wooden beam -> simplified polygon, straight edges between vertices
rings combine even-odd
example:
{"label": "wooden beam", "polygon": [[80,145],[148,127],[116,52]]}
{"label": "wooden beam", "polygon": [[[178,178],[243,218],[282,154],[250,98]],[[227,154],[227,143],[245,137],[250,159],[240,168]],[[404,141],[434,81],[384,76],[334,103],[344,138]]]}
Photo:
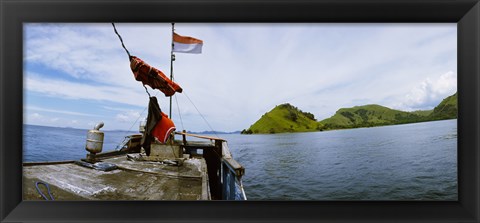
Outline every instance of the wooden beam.
{"label": "wooden beam", "polygon": [[190,136],[193,137],[205,139],[215,140],[226,141],[225,139],[217,138],[218,137],[206,136],[200,135],[187,133],[185,132],[175,132],[175,134],[180,135]]}

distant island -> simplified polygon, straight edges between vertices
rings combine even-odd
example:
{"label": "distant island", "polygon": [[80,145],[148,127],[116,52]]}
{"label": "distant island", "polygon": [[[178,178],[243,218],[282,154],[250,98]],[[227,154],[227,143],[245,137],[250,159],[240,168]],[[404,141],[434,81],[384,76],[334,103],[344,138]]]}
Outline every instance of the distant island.
{"label": "distant island", "polygon": [[340,109],[331,117],[318,122],[315,118],[314,115],[308,112],[304,112],[289,103],[282,104],[277,106],[270,111],[266,113],[257,121],[247,129],[242,130],[240,134],[268,134],[294,132],[309,132],[330,130],[380,126],[432,121],[438,120],[453,119],[457,118],[457,112],[458,108],[457,99],[457,93],[456,93],[444,99],[432,110],[425,110],[408,112],[393,109],[379,105],[373,104]]}

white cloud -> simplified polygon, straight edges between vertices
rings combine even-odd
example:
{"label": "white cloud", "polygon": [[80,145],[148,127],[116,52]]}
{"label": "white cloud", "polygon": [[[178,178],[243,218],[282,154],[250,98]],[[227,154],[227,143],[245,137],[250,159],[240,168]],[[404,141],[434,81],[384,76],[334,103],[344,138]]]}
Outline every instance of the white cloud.
{"label": "white cloud", "polygon": [[50,122],[54,123],[52,122],[56,122],[60,120],[59,118],[51,118],[50,121]]}
{"label": "white cloud", "polygon": [[40,121],[44,119],[44,117],[38,113],[33,113],[26,118],[31,119],[31,121]]}
{"label": "white cloud", "polygon": [[120,113],[115,116],[115,120],[121,122],[133,123],[141,118],[140,116],[141,116],[140,112],[134,111],[128,111],[126,112]]}
{"label": "white cloud", "polygon": [[[62,110],[58,110],[45,108],[33,106],[27,106],[25,109],[28,111],[40,111],[56,113],[71,115],[78,116],[94,116],[101,117],[101,116],[94,114],[89,114],[85,113],[77,112]],[[39,113],[35,113],[33,114],[37,114]]]}
{"label": "white cloud", "polygon": [[393,107],[400,109],[405,110],[418,110],[431,109],[439,103],[444,98],[453,94],[457,91],[457,77],[455,73],[450,71],[440,76],[437,80],[432,80],[429,78],[426,79],[417,86],[407,93],[402,101]]}
{"label": "white cloud", "polygon": [[[90,24],[89,26],[79,24],[75,25],[48,25],[44,27],[38,26],[33,26],[30,30],[35,33],[41,32],[43,35],[29,35],[30,32],[26,32],[26,51],[25,60],[31,63],[41,64],[55,70],[61,71],[70,76],[80,80],[92,80],[104,83],[113,82],[117,84],[122,84],[122,82],[116,82],[116,79],[109,79],[116,73],[122,76],[127,72],[119,72],[121,68],[128,68],[128,62],[125,57],[121,58],[113,44],[115,39],[104,32],[99,32],[101,27],[107,28],[106,24],[98,25],[94,25]],[[116,62],[113,67],[111,62]]]}
{"label": "white cloud", "polygon": [[40,77],[40,75],[29,73],[25,80],[25,86],[29,91],[41,93],[49,96],[70,99],[84,99],[100,101],[109,101],[138,106],[146,106],[148,98],[145,93],[143,93],[137,89],[132,89],[108,86],[104,85],[96,86],[57,79],[45,77]]}
{"label": "white cloud", "polygon": [[89,121],[91,122],[86,123],[85,126],[87,126],[92,129],[96,126],[95,125],[99,123],[100,122]]}
{"label": "white cloud", "polygon": [[35,112],[34,113],[30,113],[26,112],[28,113],[24,113],[25,120],[24,121],[29,124],[43,125],[50,126],[55,125],[55,124],[60,122],[61,120],[60,118],[56,117],[52,117]]}

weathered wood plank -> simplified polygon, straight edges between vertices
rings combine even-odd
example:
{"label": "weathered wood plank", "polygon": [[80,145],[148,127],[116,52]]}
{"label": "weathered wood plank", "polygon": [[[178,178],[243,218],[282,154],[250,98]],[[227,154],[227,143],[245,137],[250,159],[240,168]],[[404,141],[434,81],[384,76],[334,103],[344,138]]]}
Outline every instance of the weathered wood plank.
{"label": "weathered wood plank", "polygon": [[190,136],[193,137],[205,139],[215,140],[226,141],[226,140],[221,138],[209,136],[200,135],[194,134],[183,132],[175,132],[175,134],[180,135]]}
{"label": "weathered wood plank", "polygon": [[72,160],[68,160],[66,161],[53,161],[37,162],[26,162],[21,165],[26,166],[32,166],[44,165],[61,164],[65,164],[72,163],[76,162]]}
{"label": "weathered wood plank", "polygon": [[205,159],[187,159],[182,166],[173,166],[163,165],[157,162],[135,162],[127,160],[125,156],[119,156],[103,161],[117,165],[119,169],[107,172],[99,171],[70,163],[66,164],[36,165],[25,166],[23,171],[24,183],[23,197],[27,200],[33,200],[42,199],[39,195],[35,188],[35,182],[40,181],[49,184],[56,200],[77,200],[81,199],[96,200],[203,200],[210,199],[208,193],[208,181]]}

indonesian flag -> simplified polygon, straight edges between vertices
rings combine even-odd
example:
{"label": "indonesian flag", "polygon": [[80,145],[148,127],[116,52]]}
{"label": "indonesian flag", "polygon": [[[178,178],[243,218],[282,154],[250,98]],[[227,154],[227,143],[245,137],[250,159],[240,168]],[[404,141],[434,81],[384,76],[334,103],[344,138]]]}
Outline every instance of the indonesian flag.
{"label": "indonesian flag", "polygon": [[201,40],[186,36],[182,36],[175,33],[173,33],[173,40],[174,44],[173,48],[173,52],[185,53],[200,54],[202,51],[203,41]]}

